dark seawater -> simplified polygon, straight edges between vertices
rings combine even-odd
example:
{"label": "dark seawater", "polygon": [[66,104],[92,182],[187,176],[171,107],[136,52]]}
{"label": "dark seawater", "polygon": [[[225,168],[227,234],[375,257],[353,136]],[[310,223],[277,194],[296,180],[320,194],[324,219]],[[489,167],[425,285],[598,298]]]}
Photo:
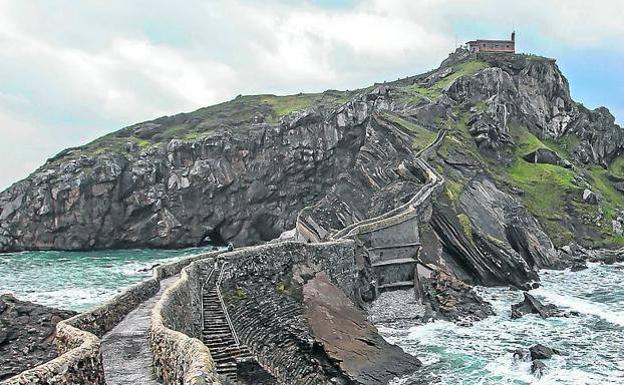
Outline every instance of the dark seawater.
{"label": "dark seawater", "polygon": [[21,299],[59,308],[83,311],[104,302],[133,284],[151,277],[152,273],[150,269],[153,265],[176,261],[184,257],[209,252],[212,247],[177,250],[151,250],[147,249],[94,251],[86,252],[64,252],[60,251],[30,252],[0,254],[0,293],[12,293]]}
{"label": "dark seawater", "polygon": [[[494,305],[497,315],[476,323],[471,327],[460,327],[448,322],[437,322],[420,326],[411,326],[404,323],[382,322],[377,324],[381,333],[388,340],[420,358],[426,367],[413,376],[394,380],[391,385],[412,385],[426,383],[433,383],[449,385],[532,384],[590,385],[624,384],[624,264],[608,265],[590,264],[589,269],[580,272],[558,271],[541,271],[542,287],[531,291],[537,298],[580,313],[579,317],[542,319],[532,314],[516,321],[510,318],[510,305],[522,301],[522,293],[504,288],[478,288],[479,293]],[[528,348],[537,342],[560,350],[563,354],[543,362],[549,367],[547,374],[540,378],[530,374],[530,361],[515,361],[510,352],[517,348]]]}

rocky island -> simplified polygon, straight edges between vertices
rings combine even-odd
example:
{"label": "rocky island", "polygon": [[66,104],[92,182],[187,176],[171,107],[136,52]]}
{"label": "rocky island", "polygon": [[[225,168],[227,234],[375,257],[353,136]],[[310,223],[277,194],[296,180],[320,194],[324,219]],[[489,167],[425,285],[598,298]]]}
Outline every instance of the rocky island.
{"label": "rocky island", "polygon": [[[0,194],[0,251],[45,250],[84,250],[118,248],[174,248],[212,244],[237,246],[155,269],[154,277],[96,309],[58,323],[59,358],[8,380],[7,384],[46,383],[115,383],[108,376],[115,347],[131,331],[141,345],[127,357],[128,368],[148,367],[147,374],[127,371],[148,383],[221,384],[386,384],[393,378],[417,372],[422,362],[381,338],[365,314],[366,305],[388,291],[409,289],[426,311],[421,321],[440,319],[468,326],[495,313],[491,306],[473,290],[473,286],[505,286],[526,290],[539,286],[538,269],[580,268],[585,260],[614,262],[622,258],[618,251],[596,252],[597,247],[615,249],[624,243],[624,132],[606,108],[590,110],[571,99],[568,83],[553,59],[509,52],[481,52],[460,48],[431,72],[351,91],[328,91],[316,94],[239,96],[229,102],[126,127],[83,146],[62,151],[29,176]],[[529,295],[524,313],[541,313]]]}

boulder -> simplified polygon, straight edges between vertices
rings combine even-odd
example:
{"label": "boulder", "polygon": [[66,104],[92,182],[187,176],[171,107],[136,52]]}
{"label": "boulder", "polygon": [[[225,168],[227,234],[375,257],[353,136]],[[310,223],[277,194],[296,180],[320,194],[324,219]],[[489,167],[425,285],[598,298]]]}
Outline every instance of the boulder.
{"label": "boulder", "polygon": [[570,268],[571,271],[574,272],[580,271],[584,270],[588,268],[587,263],[584,261],[583,261],[578,260],[573,262],[571,267]]}
{"label": "boulder", "polygon": [[614,188],[620,192],[624,193],[624,182],[614,182],[613,184]]}
{"label": "boulder", "polygon": [[524,292],[524,300],[520,303],[511,305],[511,319],[517,319],[528,314],[538,314],[541,318],[546,318],[563,315],[564,313],[558,309],[554,304],[543,304],[529,293]]}
{"label": "boulder", "polygon": [[526,352],[522,349],[518,349],[520,348],[513,350],[513,358],[516,360],[524,360],[524,359],[526,356]]}
{"label": "boulder", "polygon": [[538,377],[540,377],[544,375],[547,369],[547,367],[542,361],[538,360],[534,360],[532,363],[531,368],[531,373],[537,376]]}
{"label": "boulder", "polygon": [[433,317],[454,322],[461,326],[471,326],[474,321],[482,320],[491,315],[495,314],[490,303],[484,300],[475,292],[471,286],[441,271],[433,270],[429,278],[419,277],[419,284],[423,293],[422,301],[432,309],[434,313]]}
{"label": "boulder", "polygon": [[572,164],[570,162],[563,159],[555,152],[547,148],[540,148],[522,157],[528,162],[533,163],[539,163],[557,165],[568,168],[572,168]]}
{"label": "boulder", "polygon": [[532,360],[536,360],[549,359],[555,354],[559,354],[559,351],[540,344],[537,344],[529,348],[530,355]]}
{"label": "boulder", "polygon": [[583,202],[594,205],[598,203],[598,198],[596,194],[592,191],[588,189],[584,189],[583,193],[582,194],[582,198]]}

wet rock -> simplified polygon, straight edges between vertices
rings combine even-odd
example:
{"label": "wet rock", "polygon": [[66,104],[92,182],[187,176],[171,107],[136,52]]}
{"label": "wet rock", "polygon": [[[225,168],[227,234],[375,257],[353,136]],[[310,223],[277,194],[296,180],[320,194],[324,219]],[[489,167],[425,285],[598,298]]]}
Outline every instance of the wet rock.
{"label": "wet rock", "polygon": [[484,319],[494,314],[491,304],[485,301],[475,292],[471,286],[443,272],[434,270],[429,278],[420,278],[420,286],[422,284],[423,302],[430,307],[433,312],[433,318],[446,320],[455,322],[461,326],[471,326],[473,322]]}
{"label": "wet rock", "polygon": [[530,355],[532,360],[536,360],[549,359],[555,354],[559,354],[558,350],[550,348],[546,346],[540,344],[536,344],[529,349]]}
{"label": "wet rock", "polygon": [[541,377],[546,373],[547,369],[547,367],[542,361],[538,360],[534,360],[532,363],[531,368],[531,373],[537,376],[537,377]]}
{"label": "wet rock", "polygon": [[56,323],[63,319],[69,318],[77,313],[73,312],[55,309],[19,300],[9,294],[0,296],[0,382],[20,372],[31,368],[39,364],[50,360],[56,357],[56,350],[52,342],[54,337]]}
{"label": "wet rock", "polygon": [[340,290],[331,284],[324,273],[320,273],[306,283],[303,289],[306,319],[311,326],[315,337],[323,347],[329,356],[353,382],[364,385],[386,383],[397,376],[413,373],[421,364],[419,360],[405,353],[394,345],[389,344],[378,334],[376,329],[348,299]]}
{"label": "wet rock", "polygon": [[520,303],[511,305],[511,319],[517,319],[528,314],[538,314],[541,318],[546,318],[563,315],[565,313],[558,309],[554,304],[548,304],[544,305],[530,294],[524,291],[524,300]]}
{"label": "wet rock", "polygon": [[512,355],[515,360],[524,360],[527,355],[525,351],[522,349],[518,349],[520,348],[516,349],[512,352]]}
{"label": "wet rock", "polygon": [[151,267],[147,268],[142,268],[136,271],[141,272],[147,272],[152,270],[157,267],[161,265],[160,263],[156,264],[153,264]]}
{"label": "wet rock", "polygon": [[584,261],[574,261],[570,269],[572,272],[576,272],[584,270],[588,268],[587,263]]}

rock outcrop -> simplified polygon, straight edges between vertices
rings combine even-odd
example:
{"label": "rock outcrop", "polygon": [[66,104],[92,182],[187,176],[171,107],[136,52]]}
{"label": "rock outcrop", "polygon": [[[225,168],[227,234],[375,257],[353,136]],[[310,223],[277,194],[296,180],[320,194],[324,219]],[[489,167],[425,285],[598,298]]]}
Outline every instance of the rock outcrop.
{"label": "rock outcrop", "polygon": [[528,314],[536,314],[543,318],[563,316],[567,317],[579,314],[572,312],[566,312],[559,309],[556,305],[550,304],[543,304],[529,293],[524,292],[524,300],[517,304],[513,304],[511,307],[511,319],[517,319]]}
{"label": "rock outcrop", "polygon": [[529,350],[530,354],[532,360],[536,360],[549,359],[555,354],[559,354],[559,351],[540,344],[532,346]]}
{"label": "rock outcrop", "polygon": [[[351,92],[328,91],[318,94],[241,96],[229,102],[195,111],[129,126],[86,145],[61,152],[28,177],[0,194],[0,251],[35,249],[84,249],[142,247],[177,247],[214,243],[248,245],[271,240],[294,228],[298,216],[304,213],[317,232],[331,233],[396,209],[410,200],[426,180],[415,165],[422,151],[435,140],[441,140],[427,155],[428,162],[446,179],[446,188],[439,200],[423,208],[420,228],[423,248],[421,260],[468,284],[509,284],[520,287],[537,278],[536,269],[568,266],[569,261],[554,248],[579,237],[583,244],[613,242],[622,233],[619,221],[603,214],[620,211],[617,188],[624,133],[605,108],[590,111],[572,100],[567,82],[553,60],[527,55],[473,55],[459,50],[434,71]],[[584,189],[591,190],[594,195],[583,198]]]}
{"label": "rock outcrop", "polygon": [[45,362],[49,361],[57,356],[56,348],[53,343],[55,336],[55,327],[58,322],[76,314],[75,312],[55,309],[19,300],[8,294],[0,296],[0,381]]}

